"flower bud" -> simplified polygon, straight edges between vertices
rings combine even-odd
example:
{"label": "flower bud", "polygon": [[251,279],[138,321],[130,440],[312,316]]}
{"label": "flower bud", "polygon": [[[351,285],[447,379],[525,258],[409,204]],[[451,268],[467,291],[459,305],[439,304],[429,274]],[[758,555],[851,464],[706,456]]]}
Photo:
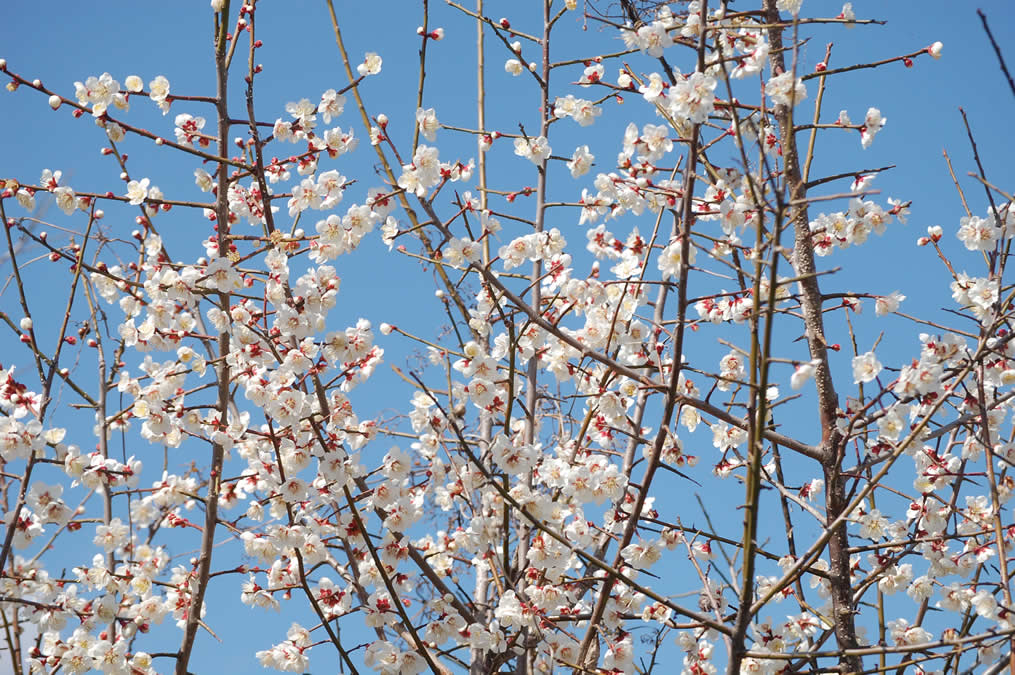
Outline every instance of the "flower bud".
{"label": "flower bud", "polygon": [[20,320],[19,325],[22,331],[29,332],[32,328],[33,324],[32,319],[28,317],[25,317]]}
{"label": "flower bud", "polygon": [[62,103],[62,99],[58,95],[54,94],[49,97],[48,102],[50,107],[54,110],[58,109]]}

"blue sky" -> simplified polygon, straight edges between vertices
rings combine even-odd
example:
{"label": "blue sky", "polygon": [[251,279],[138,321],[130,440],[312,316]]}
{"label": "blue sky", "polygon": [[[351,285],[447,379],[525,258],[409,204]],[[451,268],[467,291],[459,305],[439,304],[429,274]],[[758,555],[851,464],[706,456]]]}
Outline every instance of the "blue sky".
{"label": "blue sky", "polygon": [[[913,246],[929,225],[943,225],[947,248],[974,274],[978,263],[953,237],[963,210],[941,154],[947,149],[975,214],[987,213],[982,189],[964,175],[975,169],[958,106],[964,106],[989,179],[1003,186],[1013,147],[1010,125],[1014,104],[974,9],[982,6],[1001,45],[1013,43],[1015,20],[1009,2],[857,2],[852,3],[859,18],[885,19],[886,26],[818,29],[800,54],[807,65],[821,59],[827,42],[834,42],[830,67],[877,60],[917,50],[940,39],[945,45],[942,60],[919,57],[911,70],[899,64],[837,77],[826,92],[822,119],[830,122],[841,108],[858,121],[870,106],[878,107],[889,121],[870,149],[862,150],[856,132],[820,135],[812,176],[897,164],[873,184],[882,195],[913,201],[908,225],[893,224],[883,238],[819,261],[823,266],[843,266],[844,272],[828,279],[826,290],[900,291],[909,297],[902,311],[940,316],[939,308],[951,305],[948,276],[931,251]],[[161,73],[169,79],[174,93],[213,95],[210,10],[206,1],[169,3],[11,3],[0,26],[0,54],[12,71],[73,97],[74,82],[107,71],[121,82],[131,73],[148,81]],[[66,109],[51,112],[44,97],[26,88],[14,93],[0,92],[0,115],[7,133],[0,135],[0,176],[35,182],[43,168],[62,169],[69,185],[81,190],[123,190],[114,161],[98,154],[105,134],[86,117],[75,121]],[[347,84],[323,2],[262,2],[258,15],[259,61],[265,65],[256,93],[258,117],[270,121],[284,114],[284,104]],[[385,58],[382,76],[365,81],[361,89],[371,113],[385,112],[392,120],[392,133],[404,146],[410,142],[418,61],[415,28],[422,21],[417,4],[403,0],[381,5],[335,0],[351,59],[373,50]],[[446,322],[432,289],[431,276],[410,259],[388,253],[375,234],[356,254],[338,260],[343,283],[338,312],[344,327],[363,315],[377,324],[387,321],[429,338]],[[474,26],[441,2],[432,2],[430,26],[444,26],[448,38],[429,47],[425,107],[435,107],[441,122],[471,128],[475,121]],[[238,606],[236,585],[229,581],[212,586],[208,622],[228,644],[255,644],[250,650],[221,649],[206,633],[199,636],[194,671],[257,672],[253,650],[282,639],[290,620],[311,621],[304,615],[267,616]],[[501,67],[508,55],[496,39],[488,39],[489,127],[516,133],[519,121],[533,129],[538,123],[537,99],[527,80],[510,78]],[[124,144],[133,177],[148,176],[169,195],[196,199],[192,160],[135,139]],[[628,120],[642,124],[656,121],[635,96],[623,106],[608,106],[594,130],[600,169],[607,170]],[[896,317],[873,324],[873,303],[867,303],[861,337],[868,345],[884,330],[882,361],[903,361],[917,353],[916,329]],[[410,394],[385,366],[358,394],[355,405],[362,418],[406,408]],[[565,17],[556,59],[619,49],[614,31],[591,24],[583,34],[579,18]],[[40,260],[26,269],[42,329],[58,320],[63,309],[46,314],[50,295],[60,301],[68,278]],[[347,197],[347,204],[381,182],[374,173],[375,156],[365,142],[335,168],[359,181]],[[175,214],[166,220],[181,242],[173,252],[183,258],[202,255],[198,242],[210,234],[210,224],[191,214]],[[127,121],[169,134],[176,112],[212,115],[210,109],[180,103],[164,118],[144,99],[135,99]],[[494,162],[491,184],[535,184],[530,164],[513,156],[506,142]],[[487,2],[488,15],[509,17],[516,29],[538,31],[537,3]],[[438,139],[443,159],[474,157],[475,144],[442,131]],[[564,124],[554,127],[554,154],[568,155],[583,136]],[[405,367],[415,347],[389,339],[386,362]],[[1,361],[27,364],[26,354],[9,335],[2,337]],[[575,244],[585,239],[573,213],[553,223]],[[804,13],[836,16],[842,4],[805,0]],[[351,102],[337,124],[367,138]],[[582,89],[566,84],[579,76],[580,70],[556,76],[557,93],[581,95]],[[89,446],[87,417],[64,410],[83,440]],[[11,287],[0,295],[1,310],[21,316]],[[570,183],[556,195],[573,200],[591,181]],[[133,216],[108,208],[109,215],[126,219],[115,230],[129,233]],[[242,82],[233,78],[233,110],[242,109]],[[698,508],[673,498],[656,503],[669,509]],[[812,81],[803,109],[810,115],[817,85]],[[685,53],[670,60],[684,71],[692,69]],[[64,215],[52,207],[45,219],[60,225]],[[715,349],[711,333],[700,338],[700,349]],[[707,471],[710,445],[696,449]],[[312,662],[314,672],[327,672],[331,661]],[[848,373],[848,355],[843,351],[837,367]],[[730,494],[711,494],[705,501],[728,499]],[[514,208],[520,213],[532,208],[521,201]],[[7,215],[24,214],[12,203]],[[797,421],[801,435],[813,433]],[[84,225],[79,214],[70,226]]]}

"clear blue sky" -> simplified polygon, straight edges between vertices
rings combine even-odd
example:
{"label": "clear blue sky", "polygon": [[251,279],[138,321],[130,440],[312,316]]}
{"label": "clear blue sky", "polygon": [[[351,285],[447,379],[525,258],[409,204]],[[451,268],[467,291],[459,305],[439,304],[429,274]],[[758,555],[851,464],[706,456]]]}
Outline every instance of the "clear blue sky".
{"label": "clear blue sky", "polygon": [[[1015,36],[1015,15],[1008,0],[853,2],[858,18],[886,19],[887,25],[819,30],[801,53],[808,65],[820,59],[828,41],[834,42],[830,68],[891,57],[943,41],[943,59],[919,58],[910,70],[899,64],[835,78],[826,94],[823,118],[830,122],[843,107],[858,121],[869,106],[879,107],[889,123],[866,152],[855,133],[820,136],[813,176],[894,164],[899,167],[874,182],[883,195],[913,201],[908,225],[893,224],[883,239],[819,262],[848,269],[825,288],[886,293],[897,289],[909,297],[902,310],[920,315],[951,305],[947,277],[931,251],[913,247],[928,225],[942,224],[949,249],[958,251],[954,235],[962,209],[941,155],[948,149],[975,214],[986,214],[984,194],[964,173],[975,169],[957,106],[965,107],[989,178],[1004,187],[1013,147],[1010,125],[1015,105],[974,10],[982,6],[1001,45],[1011,45]],[[205,0],[147,3],[111,1],[100,3],[10,1],[0,28],[0,54],[11,70],[73,97],[74,82],[107,71],[122,83],[129,73],[148,81],[161,73],[170,79],[173,93],[212,95],[211,12]],[[75,121],[66,109],[51,112],[44,97],[26,88],[13,94],[0,90],[0,176],[35,182],[43,168],[60,169],[77,190],[123,190],[114,161],[98,154],[104,135],[87,117]],[[324,2],[262,2],[258,13],[259,61],[265,65],[256,93],[259,118],[270,121],[284,114],[285,103],[346,85]],[[403,145],[409,143],[416,85],[419,8],[407,0],[373,4],[335,0],[350,53],[355,60],[370,50],[384,57],[384,72],[361,87],[371,112],[387,112]],[[337,260],[343,283],[338,312],[344,327],[363,315],[377,324],[386,320],[430,338],[445,321],[426,272],[410,259],[388,254],[375,233],[357,254]],[[238,577],[212,585],[207,622],[226,640],[223,649],[206,634],[199,635],[194,672],[259,672],[253,652],[282,639],[291,619],[314,625],[309,616],[290,613],[302,602],[292,602],[280,617],[239,606]],[[470,127],[475,122],[474,27],[441,2],[433,1],[430,25],[445,27],[448,38],[430,46],[425,107],[435,107],[441,122]],[[490,127],[515,133],[518,121],[537,125],[537,101],[530,86],[503,73],[504,49],[495,39],[488,40]],[[134,139],[125,143],[134,177],[148,176],[170,197],[195,198],[191,159]],[[335,165],[345,175],[359,180],[345,200],[361,199],[368,187],[382,184],[372,171],[375,158],[351,102],[337,123],[364,140],[356,154]],[[595,128],[600,170],[607,170],[629,116],[640,124],[655,121],[638,100],[609,108]],[[361,419],[385,410],[406,410],[410,394],[384,366],[355,399]],[[593,54],[618,48],[615,33],[592,24],[583,36],[573,17],[566,17],[558,57]],[[916,330],[899,319],[867,328],[867,344],[885,329],[883,360],[917,354]],[[177,112],[212,115],[210,109],[180,103],[164,118],[144,99],[134,99],[128,120],[168,135]],[[68,277],[36,262],[28,270],[37,312],[46,305],[48,293],[61,300]],[[510,17],[515,28],[536,33],[539,20],[537,2],[488,2],[489,15]],[[175,248],[180,257],[201,255],[196,243],[211,233],[207,221],[182,212],[167,222],[194,241],[193,249]],[[528,163],[513,157],[507,143],[498,164],[522,185],[535,181]],[[444,132],[438,138],[444,159],[475,156],[475,145]],[[9,336],[0,337],[0,363],[27,363],[26,355]],[[412,346],[385,340],[386,362],[404,366]],[[585,239],[576,218],[569,215],[554,223],[574,245]],[[836,16],[842,3],[805,0],[803,13]],[[554,154],[570,154],[578,135],[561,125]],[[79,415],[74,423],[82,446],[90,448],[89,421]],[[20,316],[13,290],[0,294],[1,310]],[[159,648],[175,650],[177,634],[163,626]],[[157,466],[160,450],[140,447],[133,451]],[[234,78],[232,103],[240,117],[242,80]],[[315,674],[336,669],[330,656],[310,665]],[[704,458],[700,470],[708,471],[711,447],[704,442],[693,451]],[[557,93],[583,95],[561,75]],[[592,180],[588,178],[560,196],[574,199]],[[681,52],[670,61],[686,72],[692,65]],[[805,109],[809,116],[817,86],[811,81]],[[60,225],[64,215],[52,207],[45,218]],[[656,506],[697,508],[662,500]],[[129,233],[133,222],[126,220],[116,230]],[[24,215],[12,202],[7,215]],[[845,352],[838,367],[849,370]],[[873,314],[873,303],[866,304],[865,318]],[[1015,48],[1006,55],[1015,67]]]}

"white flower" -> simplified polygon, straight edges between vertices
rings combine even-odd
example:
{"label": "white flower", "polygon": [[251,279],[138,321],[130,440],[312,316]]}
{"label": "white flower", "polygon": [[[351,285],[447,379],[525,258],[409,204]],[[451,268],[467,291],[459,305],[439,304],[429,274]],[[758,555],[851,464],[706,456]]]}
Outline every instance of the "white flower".
{"label": "white flower", "polygon": [[875,303],[875,312],[877,316],[882,316],[886,314],[892,313],[897,311],[901,302],[905,300],[906,296],[897,291],[893,291],[892,293],[886,296],[877,296]]}
{"label": "white flower", "polygon": [[871,351],[853,358],[852,363],[854,382],[857,384],[873,381],[882,369],[882,365],[877,359],[873,351]]}
{"label": "white flower", "polygon": [[113,518],[108,525],[100,525],[96,527],[96,534],[93,540],[94,544],[102,548],[107,552],[113,551],[122,546],[127,540],[130,528],[118,518]]}
{"label": "white flower", "polygon": [[382,64],[382,59],[376,52],[367,52],[365,55],[364,62],[357,67],[358,73],[362,76],[366,76],[379,74],[381,72]]}
{"label": "white flower", "polygon": [[[660,256],[657,264],[658,268],[662,273],[663,280],[679,276],[683,263],[683,239],[677,238],[664,248]],[[694,246],[688,246],[688,263],[693,265],[695,261],[696,253]]]}
{"label": "white flower", "polygon": [[781,11],[787,11],[794,15],[799,14],[803,0],[777,0],[776,7]]}
{"label": "white flower", "polygon": [[795,370],[791,377],[790,381],[792,389],[797,390],[801,388],[814,374],[816,365],[819,363],[816,360],[811,362],[796,365]]}
{"label": "white flower", "polygon": [[514,141],[515,154],[528,159],[533,163],[538,165],[547,159],[550,155],[552,151],[545,136],[538,136],[540,137],[530,139],[522,138],[516,138]]}
{"label": "white flower", "polygon": [[164,114],[168,113],[169,109],[169,103],[167,100],[170,89],[170,83],[166,77],[159,75],[149,83],[149,95],[151,99],[157,103]]}
{"label": "white flower", "polygon": [[875,135],[885,126],[887,119],[882,116],[879,109],[871,107],[869,108],[865,117],[864,125],[861,129],[862,139],[862,147],[866,149],[870,146]]}
{"label": "white flower", "polygon": [[[657,58],[662,56],[664,48],[673,44],[664,24],[661,22],[657,21],[650,24],[641,26],[635,33],[635,42],[639,48],[650,56]],[[625,33],[630,32],[628,28]]]}
{"label": "white flower", "polygon": [[147,198],[150,179],[144,178],[140,181],[133,180],[128,183],[126,196],[129,200],[129,204],[134,205],[140,205]]}
{"label": "white flower", "polygon": [[656,563],[661,558],[661,545],[657,542],[631,544],[621,550],[621,555],[627,564],[639,569],[647,569]]}
{"label": "white flower", "polygon": [[428,142],[433,142],[436,140],[436,133],[440,126],[433,108],[426,109],[418,108],[415,117],[420,131]]}
{"label": "white flower", "polygon": [[345,97],[339,94],[333,89],[329,89],[322,94],[321,101],[318,106],[317,112],[322,115],[324,122],[330,124],[333,117],[337,117],[342,114],[346,100]]}
{"label": "white flower", "polygon": [[984,589],[977,592],[972,599],[972,603],[977,613],[982,617],[989,619],[995,618],[997,611],[997,602],[991,592]]}
{"label": "white flower", "polygon": [[32,211],[35,206],[34,193],[24,188],[20,188],[15,196],[19,204],[28,211]]}
{"label": "white flower", "polygon": [[776,104],[789,105],[795,105],[805,99],[807,95],[806,88],[801,78],[797,78],[794,84],[791,72],[785,72],[772,78],[765,84],[765,92]]}
{"label": "white flower", "polygon": [[[851,2],[846,2],[843,6],[839,18],[849,22],[855,21],[855,14]],[[855,27],[855,24],[849,23],[846,28],[851,28]]]}
{"label": "white flower", "polygon": [[596,117],[602,115],[602,109],[594,105],[592,101],[576,98],[570,94],[565,97],[557,97],[553,109],[555,117],[559,119],[570,116],[581,126],[588,126],[594,123]]}
{"label": "white flower", "polygon": [[507,60],[504,65],[504,68],[506,72],[514,76],[520,75],[524,69],[523,64],[517,59],[512,58]]}
{"label": "white flower", "polygon": [[996,242],[1002,235],[1001,228],[994,225],[992,221],[975,216],[965,216],[960,219],[960,227],[956,235],[968,250],[991,251],[994,247]]}
{"label": "white flower", "polygon": [[931,641],[932,635],[926,630],[918,626],[910,626],[907,620],[901,618],[887,623],[892,638],[896,645],[903,646],[925,643]]}
{"label": "white flower", "polygon": [[77,205],[75,192],[69,187],[65,186],[61,186],[53,190],[57,206],[67,215],[71,215],[75,210]]}
{"label": "white flower", "polygon": [[571,159],[566,164],[573,178],[577,178],[589,172],[595,159],[594,155],[591,154],[587,145],[583,145],[575,149]]}

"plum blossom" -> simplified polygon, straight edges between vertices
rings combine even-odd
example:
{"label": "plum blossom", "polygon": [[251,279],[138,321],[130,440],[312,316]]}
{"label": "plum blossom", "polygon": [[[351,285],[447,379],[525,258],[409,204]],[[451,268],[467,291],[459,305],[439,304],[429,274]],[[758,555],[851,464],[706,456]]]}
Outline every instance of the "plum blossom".
{"label": "plum blossom", "polygon": [[898,311],[899,305],[907,298],[898,291],[894,291],[887,296],[878,296],[875,301],[875,312],[877,316],[883,316]]}
{"label": "plum blossom", "polygon": [[166,77],[159,75],[149,83],[149,97],[158,104],[164,115],[168,113],[170,105],[169,100],[170,83]]}
{"label": "plum blossom", "polygon": [[415,118],[419,129],[422,134],[427,141],[432,142],[436,141],[436,133],[440,126],[433,108],[425,109],[419,108],[416,112]]}
{"label": "plum blossom", "polygon": [[588,145],[583,145],[575,149],[571,159],[566,164],[573,178],[577,178],[589,172],[595,159],[594,155],[589,150]]}
{"label": "plum blossom", "polygon": [[378,75],[381,71],[383,60],[376,52],[366,52],[363,63],[362,63],[357,66],[357,70],[360,76]]}
{"label": "plum blossom", "polygon": [[966,249],[973,251],[988,251],[993,250],[995,243],[1003,234],[1001,228],[997,226],[990,220],[974,216],[965,216],[960,219],[960,225],[957,236]]}
{"label": "plum blossom", "polygon": [[776,7],[781,11],[786,11],[795,16],[799,13],[804,0],[777,0]]}
{"label": "plum blossom", "polygon": [[552,151],[544,135],[531,139],[519,137],[514,140],[514,153],[518,156],[528,159],[533,163],[538,165],[545,161],[550,155]]}
{"label": "plum blossom", "polygon": [[[684,255],[683,251],[684,243],[682,239],[678,238],[669,243],[663,250],[659,257],[657,265],[659,270],[662,274],[664,280],[674,277],[679,277],[682,268],[684,264]],[[694,246],[688,246],[687,263],[693,265],[696,257],[696,252]]]}
{"label": "plum blossom", "polygon": [[765,85],[765,93],[777,104],[781,105],[794,106],[804,100],[808,94],[801,78],[794,80],[792,72],[785,72],[771,78]]}
{"label": "plum blossom", "polygon": [[[643,25],[634,32],[633,40],[638,48],[650,56],[657,58],[662,56],[665,48],[673,44],[664,23],[660,21],[655,21],[649,24]],[[627,34],[632,31],[629,29],[624,29],[625,40],[627,40]]]}
{"label": "plum blossom", "polygon": [[318,104],[317,113],[321,115],[323,120],[326,124],[330,124],[333,118],[341,115],[344,109],[346,100],[344,96],[339,94],[333,89],[329,89],[322,94],[320,103]]}
{"label": "plum blossom", "polygon": [[853,357],[852,364],[854,383],[858,384],[873,381],[881,370],[882,366],[876,357],[873,351]]}
{"label": "plum blossom", "polygon": [[118,93],[120,88],[119,82],[113,79],[110,73],[106,72],[97,78],[93,76],[87,78],[85,82],[75,82],[75,95],[80,105],[85,106],[90,104],[93,116],[100,117],[105,113],[109,105],[113,103],[115,97]]}
{"label": "plum blossom", "polygon": [[590,126],[602,113],[602,109],[594,105],[592,101],[576,98],[570,94],[565,97],[557,97],[553,107],[554,116],[559,119],[566,117],[570,117],[582,127]]}

